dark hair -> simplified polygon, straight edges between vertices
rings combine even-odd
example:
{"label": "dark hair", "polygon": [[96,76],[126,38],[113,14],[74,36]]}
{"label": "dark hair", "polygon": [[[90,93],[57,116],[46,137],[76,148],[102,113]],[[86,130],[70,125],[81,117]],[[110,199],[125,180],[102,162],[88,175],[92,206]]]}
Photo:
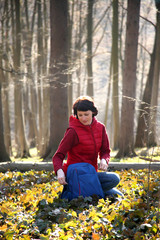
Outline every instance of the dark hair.
{"label": "dark hair", "polygon": [[77,111],[86,111],[91,110],[93,112],[93,116],[96,116],[98,113],[98,111],[94,104],[94,102],[92,98],[88,96],[79,96],[81,97],[77,98],[73,105],[73,111],[74,115],[78,116],[77,115]]}

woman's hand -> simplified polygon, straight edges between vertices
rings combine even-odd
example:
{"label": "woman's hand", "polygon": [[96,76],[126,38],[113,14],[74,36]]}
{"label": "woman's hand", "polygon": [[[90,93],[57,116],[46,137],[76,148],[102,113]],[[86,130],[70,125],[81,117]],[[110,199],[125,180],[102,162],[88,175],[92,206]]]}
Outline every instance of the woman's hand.
{"label": "woman's hand", "polygon": [[101,159],[100,162],[99,170],[101,170],[106,171],[108,167],[107,163],[105,159]]}
{"label": "woman's hand", "polygon": [[60,168],[57,172],[57,176],[58,182],[62,185],[66,185],[67,183],[65,180],[65,175],[63,170],[61,169]]}

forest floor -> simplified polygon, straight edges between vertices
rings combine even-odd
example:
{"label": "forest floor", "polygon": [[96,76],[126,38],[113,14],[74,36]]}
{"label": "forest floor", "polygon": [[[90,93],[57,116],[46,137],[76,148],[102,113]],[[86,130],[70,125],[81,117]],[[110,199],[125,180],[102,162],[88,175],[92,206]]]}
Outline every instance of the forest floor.
{"label": "forest floor", "polygon": [[[132,159],[128,158],[116,161],[112,151],[111,161],[109,164],[109,171],[116,171],[119,175],[121,180],[117,188],[125,195],[114,198],[99,199],[95,196],[87,197],[84,198],[81,196],[69,202],[65,199],[59,198],[63,188],[58,182],[53,169],[52,161],[44,162],[43,159],[38,158],[36,154],[29,159],[12,159],[12,162],[0,163],[0,239],[5,240],[11,240],[15,239],[22,240],[32,240],[37,239],[42,240],[50,240],[57,239],[70,240],[74,239],[81,240],[87,239],[96,240],[113,239],[117,240],[121,239],[140,240],[160,240],[160,153],[152,151],[150,154],[138,154],[138,156]],[[140,157],[159,161],[155,162],[146,161]]]}
{"label": "forest floor", "polygon": [[122,239],[139,240],[160,240],[160,171],[148,171],[148,169],[140,170],[131,170],[117,171],[121,180],[118,189],[125,195],[103,199],[98,199],[97,196],[85,197],[80,196],[70,201],[60,198],[62,187],[58,182],[53,171],[38,171],[32,170],[23,172],[15,171],[8,171],[0,174],[0,239],[5,240],[33,240],[37,239],[42,240],[74,240],[72,239],[82,240],[86,239],[97,240],[111,239],[118,240]]}

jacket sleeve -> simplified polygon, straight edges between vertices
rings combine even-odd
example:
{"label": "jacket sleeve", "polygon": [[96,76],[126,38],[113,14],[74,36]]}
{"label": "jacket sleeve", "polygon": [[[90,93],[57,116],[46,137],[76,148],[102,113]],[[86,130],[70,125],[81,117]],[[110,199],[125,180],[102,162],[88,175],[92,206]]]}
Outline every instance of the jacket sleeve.
{"label": "jacket sleeve", "polygon": [[110,158],[110,146],[108,137],[105,126],[103,126],[102,139],[102,144],[101,149],[99,155],[101,160],[102,158],[105,159],[107,162],[108,165]]}
{"label": "jacket sleeve", "polygon": [[60,143],[58,148],[56,152],[52,158],[55,174],[56,172],[56,175],[58,170],[63,168],[63,160],[64,160],[66,156],[68,151],[74,146],[77,144],[78,144],[78,137],[74,129],[70,128],[69,127],[66,131],[64,136]]}

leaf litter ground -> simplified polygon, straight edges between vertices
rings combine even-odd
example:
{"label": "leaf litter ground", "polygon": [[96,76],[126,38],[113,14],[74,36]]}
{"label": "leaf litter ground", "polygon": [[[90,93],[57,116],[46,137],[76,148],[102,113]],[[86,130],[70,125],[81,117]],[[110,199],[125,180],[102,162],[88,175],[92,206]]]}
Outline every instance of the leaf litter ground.
{"label": "leaf litter ground", "polygon": [[124,197],[120,198],[99,199],[95,196],[85,198],[80,197],[69,202],[65,200],[60,199],[60,194],[62,190],[62,186],[58,182],[53,172],[43,171],[36,171],[32,170],[27,172],[12,172],[0,173],[0,239],[12,240],[13,239],[25,240],[36,239],[48,240],[55,239],[91,239],[95,240],[108,239],[130,239],[139,240],[148,239],[155,240],[160,239],[160,171],[154,171],[148,172],[148,170],[129,170],[121,172],[117,171],[121,178],[121,181],[118,187],[124,194]]}

